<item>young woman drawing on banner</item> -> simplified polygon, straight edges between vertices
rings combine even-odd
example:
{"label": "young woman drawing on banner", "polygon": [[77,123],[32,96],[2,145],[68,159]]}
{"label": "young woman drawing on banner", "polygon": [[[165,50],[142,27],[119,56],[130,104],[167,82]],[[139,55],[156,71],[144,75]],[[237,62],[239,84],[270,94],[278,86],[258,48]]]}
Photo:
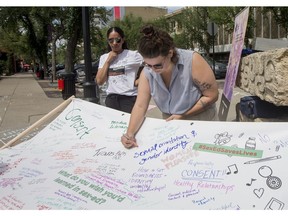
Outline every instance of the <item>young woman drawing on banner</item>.
{"label": "young woman drawing on banner", "polygon": [[103,54],[100,58],[98,72],[97,71],[96,81],[98,85],[103,85],[107,80],[107,96],[105,102],[106,106],[124,112],[131,113],[133,107],[136,100],[137,92],[137,86],[134,84],[137,84],[137,73],[141,64],[143,60],[142,56],[136,51],[129,50],[125,39],[124,33],[122,29],[118,27],[112,27],[107,30],[108,53]]}
{"label": "young woman drawing on banner", "polygon": [[217,111],[215,103],[218,98],[218,87],[212,70],[208,64],[201,55],[192,51],[175,48],[173,40],[167,32],[157,29],[152,26],[145,26],[142,30],[143,35],[140,40],[138,49],[144,60],[144,68],[140,76],[137,99],[131,114],[129,125],[126,133],[121,138],[122,144],[127,148],[137,146],[135,135],[141,126],[144,120],[151,96],[162,113],[163,118],[167,120],[185,119],[194,120],[217,120]]}

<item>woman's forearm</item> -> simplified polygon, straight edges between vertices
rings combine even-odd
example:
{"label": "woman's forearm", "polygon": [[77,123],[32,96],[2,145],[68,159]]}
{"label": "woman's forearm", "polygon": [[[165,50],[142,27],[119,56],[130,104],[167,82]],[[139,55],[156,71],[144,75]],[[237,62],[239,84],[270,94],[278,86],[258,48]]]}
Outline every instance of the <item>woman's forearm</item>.
{"label": "woman's forearm", "polygon": [[213,97],[203,96],[196,102],[192,108],[186,111],[183,115],[184,117],[196,115],[204,111],[217,101],[218,97],[218,95],[216,95]]}
{"label": "woman's forearm", "polygon": [[96,81],[98,85],[102,85],[106,82],[108,75],[108,71],[110,64],[107,62],[106,61],[102,68],[98,70],[96,77]]}
{"label": "woman's forearm", "polygon": [[145,109],[144,107],[140,107],[135,104],[133,109],[131,115],[128,128],[126,134],[130,137],[135,137],[136,134],[140,128],[145,118],[145,116],[147,108]]}

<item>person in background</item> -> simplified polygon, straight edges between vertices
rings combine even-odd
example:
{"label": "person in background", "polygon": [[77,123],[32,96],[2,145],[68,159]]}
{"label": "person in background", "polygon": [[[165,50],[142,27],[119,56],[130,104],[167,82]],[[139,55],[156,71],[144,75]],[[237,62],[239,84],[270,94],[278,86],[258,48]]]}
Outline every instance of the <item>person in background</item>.
{"label": "person in background", "polygon": [[105,102],[106,106],[124,112],[131,113],[133,107],[136,100],[137,94],[137,75],[140,67],[143,61],[142,56],[136,51],[129,50],[125,38],[124,33],[122,29],[118,27],[112,27],[107,30],[108,53],[103,54],[100,58],[99,63],[98,71],[95,79],[98,85],[103,85],[107,80],[107,91],[106,89],[107,96]]}
{"label": "person in background", "polygon": [[177,49],[174,44],[173,40],[167,32],[157,29],[152,26],[144,26],[140,32],[144,34],[140,39],[138,46],[138,50],[143,57],[145,66],[140,76],[139,82],[137,99],[131,114],[129,123],[126,134],[121,137],[122,144],[127,148],[136,147],[137,143],[135,137],[143,122],[145,117],[151,96],[162,113],[163,118],[168,121],[180,119],[193,120],[217,120],[217,111],[215,102],[218,100],[218,86],[213,72],[208,63],[204,60],[202,56],[196,52],[182,49]]}

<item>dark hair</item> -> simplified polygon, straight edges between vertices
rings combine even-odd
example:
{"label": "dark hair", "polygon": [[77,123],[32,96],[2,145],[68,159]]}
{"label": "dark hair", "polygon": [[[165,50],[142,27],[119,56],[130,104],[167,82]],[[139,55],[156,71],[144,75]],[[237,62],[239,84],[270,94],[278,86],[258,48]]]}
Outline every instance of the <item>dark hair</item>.
{"label": "dark hair", "polygon": [[[113,31],[118,33],[121,37],[121,38],[125,38],[125,37],[124,33],[122,29],[118,27],[112,27],[108,29],[107,32],[107,39],[108,39],[111,32],[113,32]],[[126,41],[126,39],[122,45],[122,49],[128,49],[128,46]],[[108,52],[112,51],[111,50],[111,48],[108,42],[108,46],[107,49],[108,47]]]}
{"label": "dark hair", "polygon": [[173,39],[168,33],[162,30],[157,29],[151,25],[146,25],[148,26],[144,26],[141,30],[140,33],[144,34],[143,35],[140,39],[138,46],[138,50],[141,55],[145,58],[154,58],[159,56],[159,55],[163,56],[167,56],[168,55],[170,50],[172,49],[173,51],[173,55],[171,59],[174,64],[178,61],[178,57]]}

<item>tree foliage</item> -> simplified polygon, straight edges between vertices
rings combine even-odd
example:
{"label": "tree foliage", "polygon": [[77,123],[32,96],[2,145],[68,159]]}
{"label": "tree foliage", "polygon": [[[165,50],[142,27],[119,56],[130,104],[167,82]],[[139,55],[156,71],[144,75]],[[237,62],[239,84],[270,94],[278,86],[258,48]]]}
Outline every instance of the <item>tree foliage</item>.
{"label": "tree foliage", "polygon": [[245,7],[209,7],[208,10],[209,16],[211,21],[215,23],[220,26],[224,26],[225,31],[227,31],[227,33],[233,33],[234,27],[234,23],[236,15]]}
{"label": "tree foliage", "polygon": [[[72,71],[74,63],[84,59],[83,54],[82,12],[80,7],[0,7],[0,49],[15,55],[30,62],[39,61],[47,68],[47,64],[51,62],[54,57],[53,64],[65,62],[68,71]],[[168,18],[164,16],[148,22],[168,32],[174,39],[176,46],[180,48],[191,49],[197,47],[209,53],[212,42],[211,37],[207,32],[207,24],[212,21],[229,34],[233,33],[235,17],[245,7],[186,7],[180,13]],[[90,7],[90,28],[92,59],[97,60],[101,55],[107,51],[106,31],[111,26],[120,26],[124,31],[126,36],[126,40],[130,49],[136,50],[142,26],[149,23],[143,21],[142,18],[129,14],[120,21],[119,20],[109,23],[109,17],[112,11],[104,7]],[[263,13],[271,12],[278,24],[288,31],[288,7],[267,7],[263,9]],[[245,42],[247,47],[248,38],[253,38],[254,19],[251,6],[248,22]],[[178,27],[181,31],[176,33],[174,27],[173,23],[178,23]],[[50,57],[51,49],[55,51]]]}
{"label": "tree foliage", "polygon": [[138,40],[140,37],[140,31],[144,23],[144,22],[141,17],[137,17],[131,14],[129,14],[122,19],[124,20],[117,20],[112,23],[111,26],[117,26],[121,28],[124,32],[125,34],[125,38],[127,42],[128,46],[129,49],[136,50],[138,45]]}
{"label": "tree foliage", "polygon": [[263,12],[265,13],[271,11],[274,16],[276,23],[278,24],[285,29],[286,35],[288,32],[288,7],[266,7],[268,8],[264,8]]}
{"label": "tree foliage", "polygon": [[[46,70],[48,61],[47,56],[48,50],[49,30],[49,26],[53,19],[55,19],[56,14],[53,8],[49,10],[45,8],[31,7],[2,7],[0,10],[0,17],[3,21],[0,26],[3,28],[5,36],[12,35],[13,39],[9,41],[10,43],[6,44],[6,47],[14,53],[24,54],[32,56],[35,54]],[[18,46],[21,50],[17,49],[17,43],[22,45]]]}
{"label": "tree foliage", "polygon": [[[2,21],[0,25],[1,30],[0,35],[0,47],[23,58],[32,60],[35,59],[41,63],[46,70],[48,63],[53,60],[47,58],[53,58],[54,67],[56,62],[60,63],[65,63],[67,71],[72,71],[74,63],[80,59],[83,59],[83,47],[81,51],[81,44],[83,43],[82,24],[82,7],[0,7],[0,18]],[[108,22],[109,11],[104,7],[89,7],[91,26],[91,42],[97,47],[98,42],[103,39],[99,25],[94,25],[95,18],[100,19],[104,24]],[[62,58],[61,62],[57,61],[54,57],[55,53],[51,56],[47,54],[50,53],[50,49],[55,49],[57,41],[62,41],[62,42],[59,48],[60,54],[65,49],[64,55],[58,59]],[[82,52],[79,58],[76,54]],[[80,49],[76,48],[79,44]]]}
{"label": "tree foliage", "polygon": [[106,32],[107,28],[104,27],[108,25],[109,21],[110,22],[109,18],[112,14],[112,9],[108,9],[104,7],[96,7],[91,9],[90,14],[90,18],[91,26],[90,30],[91,32],[90,37],[91,35],[91,44],[92,60],[95,61],[99,59],[101,55],[107,51],[106,40]]}

